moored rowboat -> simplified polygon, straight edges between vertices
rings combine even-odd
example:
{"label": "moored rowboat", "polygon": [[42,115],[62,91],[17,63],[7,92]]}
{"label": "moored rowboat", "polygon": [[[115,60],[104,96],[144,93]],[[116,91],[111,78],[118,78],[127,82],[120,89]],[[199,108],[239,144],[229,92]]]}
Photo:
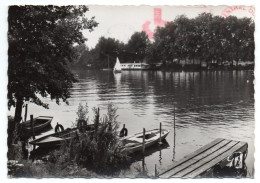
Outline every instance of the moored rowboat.
{"label": "moored rowboat", "polygon": [[[50,125],[51,122],[53,118],[52,116],[40,116],[33,119],[34,132],[35,132],[39,131],[43,129],[49,125]],[[29,120],[21,124],[24,128],[26,132],[30,133],[32,130],[31,125],[31,121]]]}
{"label": "moored rowboat", "polygon": [[[54,147],[62,145],[62,143],[73,138],[78,137],[76,136],[80,134],[80,129],[78,128],[69,128],[63,131],[50,134],[36,139],[29,142],[29,143],[33,145],[37,145],[37,146],[46,148]],[[91,125],[87,125],[85,129],[87,131],[93,131],[95,127],[94,128],[94,124],[89,124]]]}
{"label": "moored rowboat", "polygon": [[61,132],[58,132],[47,135],[36,139],[29,142],[32,145],[36,145],[40,147],[48,148],[57,146],[61,145],[64,141],[71,139],[77,135],[77,129],[75,128],[71,129],[67,129]]}
{"label": "moored rowboat", "polygon": [[[139,133],[138,133],[132,136],[121,139],[123,150],[124,151],[128,154],[135,153],[133,152],[141,151],[143,147],[143,132]],[[159,142],[160,140],[160,130],[158,129],[152,129],[154,130],[147,131],[145,134],[145,148],[147,148]],[[161,140],[164,140],[168,134],[169,132],[169,130],[167,130],[163,129],[162,131],[161,129]]]}

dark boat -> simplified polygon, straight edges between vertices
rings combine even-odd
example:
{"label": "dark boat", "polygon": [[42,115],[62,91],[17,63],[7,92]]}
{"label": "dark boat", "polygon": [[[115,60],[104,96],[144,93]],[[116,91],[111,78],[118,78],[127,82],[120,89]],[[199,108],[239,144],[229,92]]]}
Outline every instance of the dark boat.
{"label": "dark boat", "polygon": [[[121,140],[123,151],[129,154],[139,151],[141,151],[143,147],[143,132],[141,132],[129,137],[122,138]],[[145,148],[147,148],[159,142],[160,142],[160,130],[158,129],[152,129],[154,130],[147,131],[145,134]],[[164,140],[168,134],[169,132],[169,130],[167,130],[163,129],[162,131],[161,129],[161,140]]]}
{"label": "dark boat", "polygon": [[67,129],[61,132],[58,132],[47,135],[36,139],[29,142],[32,145],[36,145],[40,147],[48,148],[57,146],[61,145],[64,141],[74,138],[77,134],[78,129],[76,128],[72,128],[74,129]]}
{"label": "dark boat", "polygon": [[[40,131],[49,125],[50,125],[51,122],[53,118],[52,116],[40,116],[33,119],[34,132],[36,132]],[[30,120],[29,120],[23,123],[22,124],[26,132],[30,133],[31,131],[32,133],[31,124]]]}
{"label": "dark boat", "polygon": [[[69,128],[65,130],[60,132],[56,132],[42,137],[36,139],[29,142],[32,145],[36,145],[40,147],[49,148],[58,146],[62,145],[62,143],[73,138],[74,138],[81,134],[80,133],[81,130],[78,128]],[[91,125],[87,125],[85,130],[88,131],[93,131],[95,127],[94,128],[94,124],[89,124]]]}

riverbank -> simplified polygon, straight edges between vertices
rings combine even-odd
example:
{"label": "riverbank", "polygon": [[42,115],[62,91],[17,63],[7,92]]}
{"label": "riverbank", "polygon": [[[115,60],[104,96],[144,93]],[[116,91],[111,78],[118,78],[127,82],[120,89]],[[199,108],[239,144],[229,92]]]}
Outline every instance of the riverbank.
{"label": "riverbank", "polygon": [[[230,70],[228,71],[237,70],[254,70],[254,64],[246,64],[232,65],[230,64],[226,65],[210,64],[206,65],[196,64],[188,64],[184,65],[172,63],[168,63],[159,65],[153,64],[149,64],[151,65],[144,69],[138,69],[141,70],[147,70],[166,71],[177,71],[175,72],[187,71],[191,72],[193,71],[195,72],[208,70],[217,71],[221,71]],[[89,67],[80,67],[72,66],[71,69],[74,70],[102,70],[104,69]],[[138,70],[136,69],[131,69],[134,70]]]}
{"label": "riverbank", "polygon": [[213,64],[203,65],[203,66],[199,64],[192,65],[192,64],[183,65],[171,63],[167,64],[164,64],[161,66],[157,68],[153,68],[156,70],[169,71],[201,71],[210,70],[215,71],[228,70],[232,71],[233,70],[254,70],[254,64],[248,65],[223,65]]}
{"label": "riverbank", "polygon": [[[101,116],[99,108],[93,108],[94,117],[90,124],[93,124],[93,129],[87,130],[88,118],[88,106],[79,104],[77,113],[76,126],[77,132],[70,135],[70,138],[66,137],[58,147],[54,145],[46,147],[39,147],[35,150],[35,146],[29,145],[27,141],[31,141],[31,137],[24,133],[23,132],[22,124],[14,125],[14,121],[13,118],[9,118],[8,139],[8,175],[11,177],[33,177],[37,178],[42,177],[94,177],[112,176],[120,170],[129,165],[128,157],[119,146],[118,129],[117,115],[116,113],[117,109],[114,105],[109,103],[107,107],[107,113]],[[61,135],[59,139],[63,138]]]}

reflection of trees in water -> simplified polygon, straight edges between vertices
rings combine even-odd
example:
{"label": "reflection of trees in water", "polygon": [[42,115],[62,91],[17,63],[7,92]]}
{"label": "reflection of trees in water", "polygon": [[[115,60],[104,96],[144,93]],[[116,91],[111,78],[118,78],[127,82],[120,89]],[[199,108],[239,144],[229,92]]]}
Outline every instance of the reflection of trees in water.
{"label": "reflection of trees in water", "polygon": [[[111,100],[116,103],[125,98],[128,99],[130,104],[133,105],[133,108],[141,108],[145,109],[150,102],[147,96],[152,94],[153,89],[149,85],[150,80],[147,72],[137,71],[124,71],[121,73],[114,74],[112,71],[88,71],[84,72],[79,72],[80,83],[74,84],[74,88],[72,94],[72,96],[74,91],[78,94],[74,97],[87,97],[83,95],[88,95],[90,89],[97,94],[98,100],[104,101]],[[94,93],[91,93],[92,96]],[[80,92],[81,94],[77,93]]]}
{"label": "reflection of trees in water", "polygon": [[148,96],[151,96],[153,92],[153,88],[148,84],[150,83],[152,78],[150,78],[150,72],[142,71],[123,71],[122,76],[122,80],[128,87],[130,103],[134,106],[132,107],[135,108],[140,109],[140,108],[144,109],[148,106],[147,105],[151,103],[150,98],[149,100]]}
{"label": "reflection of trees in water", "polygon": [[241,111],[241,109],[250,105],[253,105],[254,101],[253,96],[254,90],[252,82],[253,78],[253,71],[214,71],[192,72],[163,72],[159,71],[155,73],[154,90],[154,100],[157,110],[155,110],[155,114],[165,114],[169,116],[173,116],[173,102],[176,102],[176,106],[180,117],[184,118],[188,115],[194,113],[194,116],[199,116],[203,118],[207,116],[209,112],[216,112],[219,114],[220,110],[224,110],[231,113],[235,111]]}
{"label": "reflection of trees in water", "polygon": [[[152,82],[156,85],[154,89],[155,100],[159,107],[162,104],[171,106],[173,105],[173,101],[177,102],[177,107],[182,108],[186,107],[192,104],[199,105],[216,105],[228,103],[238,103],[241,99],[245,102],[249,100],[251,101],[251,97],[253,92],[253,85],[246,82],[248,76],[252,81],[252,75],[246,71],[236,71],[232,72],[226,71],[221,71],[189,72],[160,72],[160,71],[156,73],[155,82]],[[247,72],[247,77],[244,76],[245,72]]]}
{"label": "reflection of trees in water", "polygon": [[[233,110],[248,106],[254,103],[253,71],[214,71],[192,72],[174,72],[152,71],[124,71],[120,74],[115,74],[111,71],[88,71],[79,73],[79,78],[84,80],[81,84],[76,84],[74,91],[79,92],[75,97],[86,97],[89,93],[89,89],[96,94],[101,101],[114,100],[115,103],[128,101],[133,107],[133,109],[143,109],[141,111],[145,114],[147,109],[153,105],[157,109],[153,110],[155,114],[164,114],[172,116],[173,110],[173,102],[176,103],[177,112],[183,115],[188,112],[197,115],[199,114],[203,116],[203,112],[222,110]],[[92,83],[88,81],[92,79]]]}
{"label": "reflection of trees in water", "polygon": [[73,84],[73,87],[71,91],[71,97],[70,102],[75,103],[89,100],[87,98],[91,97],[94,98],[100,97],[100,100],[102,100],[102,96],[108,93],[113,87],[110,87],[110,86],[112,82],[113,76],[111,71],[102,72],[102,74],[101,75],[101,71],[89,70],[85,71],[81,70],[82,71],[74,71],[77,72],[79,78],[79,82]]}
{"label": "reflection of trees in water", "polygon": [[192,82],[188,79],[192,76],[189,75],[192,73],[178,72],[166,72],[158,71],[154,74],[156,75],[155,79],[153,83],[155,86],[154,88],[155,102],[158,107],[160,106],[163,107],[173,109],[173,102],[177,102],[178,106],[176,107],[180,108],[185,107],[188,102],[189,98],[191,98],[192,93],[189,92],[189,87],[193,88]]}
{"label": "reflection of trees in water", "polygon": [[[112,70],[104,71],[98,71],[93,70],[89,71],[85,71],[87,72],[85,77],[84,78],[88,84],[88,86],[84,85],[81,86],[86,90],[88,90],[90,87],[96,93],[99,99],[97,100],[111,100],[112,98],[113,97],[109,97],[111,93],[115,93],[116,91],[116,82],[115,82]],[[88,83],[89,79],[92,82]],[[84,77],[84,74],[83,75]]]}

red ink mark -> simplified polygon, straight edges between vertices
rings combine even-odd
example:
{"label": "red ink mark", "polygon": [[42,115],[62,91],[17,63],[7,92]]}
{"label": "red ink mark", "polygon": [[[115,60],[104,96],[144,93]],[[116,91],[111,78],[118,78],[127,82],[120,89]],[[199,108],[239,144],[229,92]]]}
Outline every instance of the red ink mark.
{"label": "red ink mark", "polygon": [[143,31],[145,31],[149,38],[152,39],[153,39],[153,35],[154,33],[150,30],[149,25],[152,23],[150,21],[146,21],[142,26]]}
{"label": "red ink mark", "polygon": [[161,8],[154,8],[154,23],[156,26],[160,26],[160,27],[166,24],[168,22],[163,20],[162,19],[162,15]]}
{"label": "red ink mark", "polygon": [[239,10],[243,10],[243,11],[247,9],[243,6],[229,6],[227,7],[222,11],[221,15],[225,17],[229,16],[232,12]]}
{"label": "red ink mark", "polygon": [[255,16],[255,8],[254,7],[250,7],[250,9],[248,10],[251,15],[254,16]]}
{"label": "red ink mark", "polygon": [[[167,21],[162,20],[162,13],[161,8],[154,8],[154,24],[156,27],[160,27],[164,26],[167,22]],[[150,39],[153,39],[153,36],[154,34],[149,27],[151,23],[150,21],[146,21],[142,26],[142,29],[145,33],[146,31],[146,33]]]}

